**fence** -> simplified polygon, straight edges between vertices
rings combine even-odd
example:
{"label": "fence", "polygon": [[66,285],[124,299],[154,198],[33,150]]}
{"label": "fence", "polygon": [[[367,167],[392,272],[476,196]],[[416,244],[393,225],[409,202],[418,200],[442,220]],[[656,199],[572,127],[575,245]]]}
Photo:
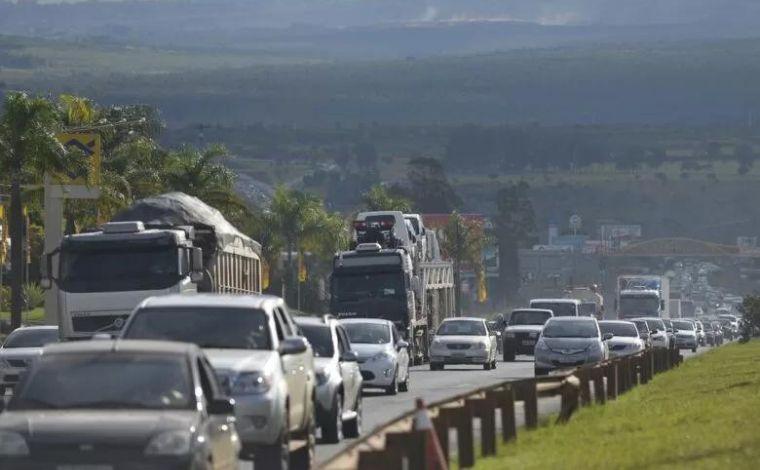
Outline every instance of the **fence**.
{"label": "fence", "polygon": [[[515,407],[519,402],[523,403],[526,430],[538,427],[538,398],[560,396],[561,402],[557,423],[567,422],[578,407],[590,405],[594,401],[599,404],[612,400],[639,384],[646,384],[657,374],[679,365],[683,360],[678,350],[650,349],[636,355],[617,358],[568,370],[563,374],[504,382],[470,391],[426,406],[447,463],[451,458],[450,431],[454,429],[456,437],[456,454],[459,467],[466,468],[474,466],[476,457],[475,444],[479,442],[482,457],[495,455],[499,435],[504,443],[517,438],[517,427]],[[419,469],[428,468],[426,448],[429,433],[412,429],[412,421],[416,410],[412,410],[380,426],[333,457],[320,467],[324,470],[383,470],[400,468]],[[475,436],[474,419],[479,420],[479,436]],[[500,433],[497,429],[497,415],[500,422]]]}

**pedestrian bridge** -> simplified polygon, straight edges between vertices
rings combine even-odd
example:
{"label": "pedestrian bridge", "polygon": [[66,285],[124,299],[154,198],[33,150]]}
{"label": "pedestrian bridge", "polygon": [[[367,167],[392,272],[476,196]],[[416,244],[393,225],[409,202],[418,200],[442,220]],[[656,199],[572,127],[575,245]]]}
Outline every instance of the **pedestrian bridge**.
{"label": "pedestrian bridge", "polygon": [[752,257],[760,257],[760,250],[741,250],[738,246],[721,244],[686,238],[661,238],[659,239],[652,239],[629,245],[622,249],[614,253],[614,256],[637,256],[670,257],[674,256],[695,257],[718,257],[729,256]]}

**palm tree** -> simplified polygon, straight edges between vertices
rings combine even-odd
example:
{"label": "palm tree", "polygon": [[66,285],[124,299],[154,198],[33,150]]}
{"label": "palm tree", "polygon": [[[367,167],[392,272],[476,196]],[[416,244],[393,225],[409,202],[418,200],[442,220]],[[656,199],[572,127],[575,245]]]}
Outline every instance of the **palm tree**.
{"label": "palm tree", "polygon": [[10,211],[11,267],[11,324],[13,329],[20,326],[23,301],[22,294],[23,248],[23,226],[24,220],[21,197],[22,184],[26,182],[39,182],[45,171],[56,172],[63,172],[69,165],[76,166],[76,162],[65,162],[65,150],[55,137],[55,131],[60,127],[60,116],[55,104],[44,98],[32,97],[20,92],[11,92],[6,95],[3,108],[3,113],[0,117],[0,174],[7,175],[10,182]]}
{"label": "palm tree", "polygon": [[406,213],[411,212],[411,205],[410,201],[402,196],[394,195],[385,187],[381,185],[375,185],[362,195],[362,199],[367,210],[372,211],[384,211],[397,210]]}
{"label": "palm tree", "polygon": [[444,237],[442,243],[442,248],[446,256],[453,261],[454,267],[455,301],[457,314],[461,315],[461,269],[463,263],[469,264],[479,276],[483,267],[482,253],[486,240],[483,225],[477,222],[464,219],[460,214],[455,211],[451,215],[444,230]]}

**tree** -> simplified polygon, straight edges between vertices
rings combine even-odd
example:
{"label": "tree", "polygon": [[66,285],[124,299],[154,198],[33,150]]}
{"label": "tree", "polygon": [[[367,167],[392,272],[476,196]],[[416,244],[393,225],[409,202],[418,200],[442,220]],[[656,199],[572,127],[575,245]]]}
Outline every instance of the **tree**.
{"label": "tree", "polygon": [[494,222],[495,234],[499,252],[499,277],[503,289],[499,292],[502,302],[511,296],[515,296],[520,286],[520,272],[518,250],[534,241],[535,237],[535,216],[531,201],[528,197],[529,185],[523,181],[519,183],[510,185],[499,190],[496,198],[497,214]]}
{"label": "tree", "polygon": [[0,175],[6,176],[10,181],[10,212],[9,216],[11,247],[11,322],[12,328],[20,327],[23,302],[22,294],[23,250],[23,228],[24,220],[21,189],[22,184],[29,182],[40,182],[45,171],[62,172],[70,167],[79,167],[77,161],[65,162],[65,150],[55,137],[55,131],[60,128],[61,121],[59,111],[55,104],[44,98],[30,96],[21,92],[11,92],[6,95],[4,102],[4,110],[0,120]]}
{"label": "tree", "polygon": [[748,342],[760,329],[760,296],[756,295],[745,296],[739,310],[743,316],[741,324],[741,342]]}
{"label": "tree", "polygon": [[452,260],[454,267],[455,301],[457,314],[461,315],[461,271],[464,264],[468,265],[478,274],[483,268],[483,249],[485,245],[486,238],[483,225],[479,222],[465,219],[457,212],[453,212],[450,217],[444,229],[441,247],[445,256]]}
{"label": "tree", "polygon": [[391,194],[387,188],[381,185],[375,185],[368,191],[361,196],[365,206],[368,211],[392,211],[411,212],[411,205],[409,200],[402,196],[398,196]]}
{"label": "tree", "polygon": [[408,194],[413,203],[414,208],[420,212],[449,213],[461,205],[461,200],[449,182],[442,166],[438,160],[431,158],[415,158],[409,161],[409,170],[407,178],[409,183]]}

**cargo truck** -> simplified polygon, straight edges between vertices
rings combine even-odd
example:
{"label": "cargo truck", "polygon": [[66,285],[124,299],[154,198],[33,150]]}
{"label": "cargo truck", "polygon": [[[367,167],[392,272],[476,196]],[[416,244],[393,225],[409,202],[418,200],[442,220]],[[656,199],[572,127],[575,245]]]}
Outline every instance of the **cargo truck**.
{"label": "cargo truck", "polygon": [[649,317],[670,318],[669,309],[669,297],[670,293],[669,286],[669,279],[663,276],[653,275],[620,275],[617,281],[617,294],[615,308],[620,319],[640,317]]}
{"label": "cargo truck", "polygon": [[118,214],[98,231],[65,236],[59,248],[47,254],[43,264],[43,287],[57,287],[58,306],[57,311],[60,335],[63,340],[86,339],[98,333],[115,334],[120,330],[131,311],[143,300],[149,297],[174,293],[214,292],[240,294],[261,293],[261,247],[258,243],[237,230],[216,210],[198,199],[182,193],[170,193],[141,200]]}

